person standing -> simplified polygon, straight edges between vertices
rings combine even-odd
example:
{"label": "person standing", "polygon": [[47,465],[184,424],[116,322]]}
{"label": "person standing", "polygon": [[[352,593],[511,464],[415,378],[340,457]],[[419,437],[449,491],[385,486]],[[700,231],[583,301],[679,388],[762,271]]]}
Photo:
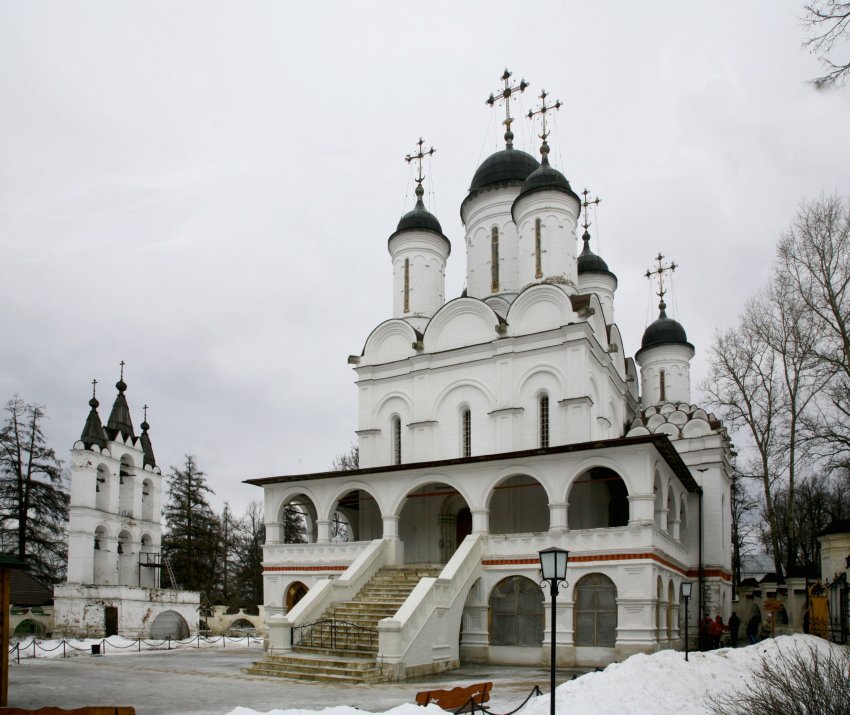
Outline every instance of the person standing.
{"label": "person standing", "polygon": [[733,648],[737,646],[741,622],[736,612],[733,612],[728,623],[728,627],[730,636],[730,643]]}
{"label": "person standing", "polygon": [[760,614],[756,611],[751,617],[748,622],[746,630],[746,634],[751,645],[757,643],[761,622]]}

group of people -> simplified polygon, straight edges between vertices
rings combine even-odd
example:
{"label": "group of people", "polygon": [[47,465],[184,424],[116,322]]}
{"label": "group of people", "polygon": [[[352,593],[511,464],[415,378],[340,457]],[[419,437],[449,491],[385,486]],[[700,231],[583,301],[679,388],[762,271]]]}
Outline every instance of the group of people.
{"label": "group of people", "polygon": [[[738,644],[741,621],[736,612],[733,612],[727,625],[719,614],[713,619],[707,614],[700,624],[698,638],[699,649],[704,651],[719,648],[724,634],[729,633],[729,645],[734,648]],[[762,621],[761,615],[757,611],[748,621],[745,632],[750,644],[755,644],[761,639],[770,636],[770,620]]]}

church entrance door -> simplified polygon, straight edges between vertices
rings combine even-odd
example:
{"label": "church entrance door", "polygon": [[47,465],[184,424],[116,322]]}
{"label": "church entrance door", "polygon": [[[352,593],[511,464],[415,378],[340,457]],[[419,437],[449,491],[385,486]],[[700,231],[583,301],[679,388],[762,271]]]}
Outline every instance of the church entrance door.
{"label": "church entrance door", "polygon": [[117,607],[111,606],[107,606],[105,609],[105,637],[109,637],[118,634],[118,611]]}

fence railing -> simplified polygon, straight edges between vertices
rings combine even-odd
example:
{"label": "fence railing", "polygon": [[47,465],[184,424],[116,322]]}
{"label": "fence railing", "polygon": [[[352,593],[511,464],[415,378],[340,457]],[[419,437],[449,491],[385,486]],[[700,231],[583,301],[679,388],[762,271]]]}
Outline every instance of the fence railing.
{"label": "fence railing", "polygon": [[376,650],[378,643],[378,628],[372,628],[349,622],[332,619],[321,619],[316,621],[292,628],[292,645],[319,648],[349,650]]}
{"label": "fence railing", "polygon": [[219,643],[225,649],[227,642],[236,643],[245,642],[247,646],[256,643],[262,643],[263,639],[248,635],[236,638],[225,636],[213,638],[198,635],[187,639],[175,639],[168,637],[160,641],[141,639],[131,640],[121,644],[110,642],[107,637],[95,642],[88,642],[83,648],[64,638],[52,647],[47,647],[35,637],[28,643],[17,642],[11,645],[9,652],[10,658],[14,658],[18,664],[23,659],[36,659],[39,651],[45,654],[57,653],[46,657],[60,657],[57,651],[61,648],[63,658],[73,656],[79,653],[88,653],[92,655],[105,656],[108,647],[117,651],[127,651],[134,649],[141,653],[143,644],[146,651],[157,650],[172,650],[194,646],[200,648],[201,644],[214,645]]}

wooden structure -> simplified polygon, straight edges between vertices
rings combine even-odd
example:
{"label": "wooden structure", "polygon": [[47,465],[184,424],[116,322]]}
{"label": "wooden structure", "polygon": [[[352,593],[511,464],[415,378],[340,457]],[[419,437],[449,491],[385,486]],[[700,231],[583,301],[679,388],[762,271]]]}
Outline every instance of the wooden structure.
{"label": "wooden structure", "polygon": [[474,711],[475,707],[480,706],[489,700],[493,682],[483,682],[464,687],[456,687],[449,690],[438,690],[422,691],[416,694],[416,704],[425,706],[432,702],[445,710],[457,712],[469,712]]}
{"label": "wooden structure", "polygon": [[5,706],[8,701],[8,677],[9,655],[10,621],[10,596],[11,574],[12,570],[25,568],[24,563],[8,554],[0,554],[0,652],[0,700],[0,706]]}
{"label": "wooden structure", "polygon": [[88,706],[84,707],[71,709],[65,709],[57,707],[46,707],[35,709],[28,709],[13,707],[0,707],[0,715],[136,715],[135,707],[129,706]]}

